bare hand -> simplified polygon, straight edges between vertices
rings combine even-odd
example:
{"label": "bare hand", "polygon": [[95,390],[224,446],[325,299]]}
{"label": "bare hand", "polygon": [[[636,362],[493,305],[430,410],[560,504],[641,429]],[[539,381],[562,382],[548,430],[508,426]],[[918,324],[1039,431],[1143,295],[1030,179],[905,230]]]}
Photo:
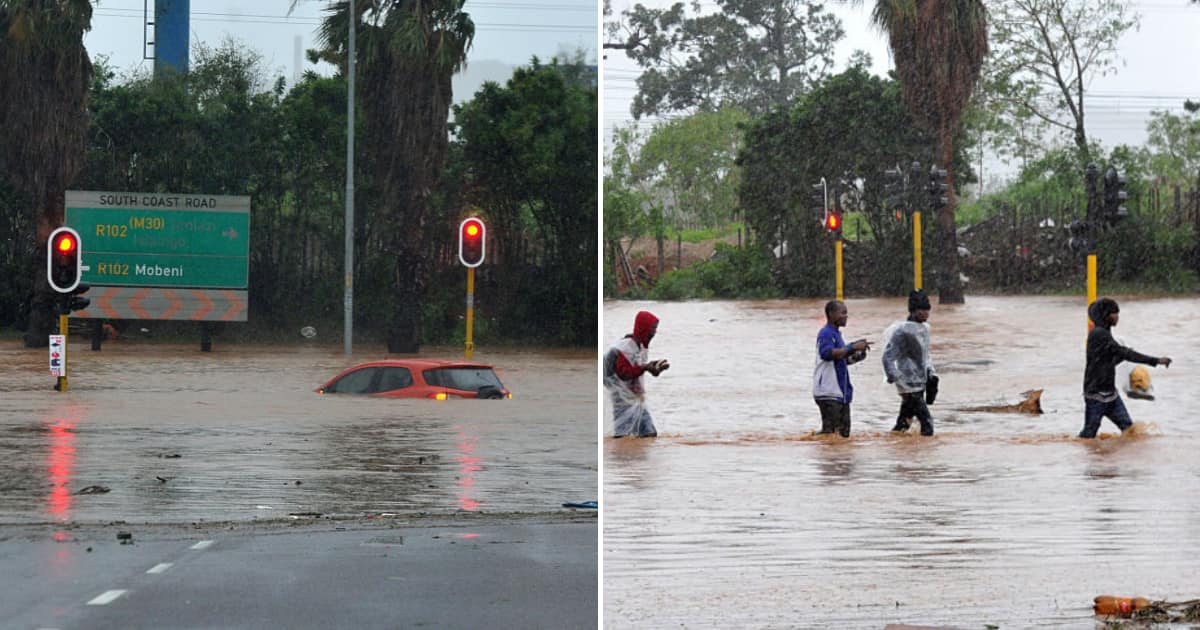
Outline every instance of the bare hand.
{"label": "bare hand", "polygon": [[669,362],[665,359],[658,360],[659,368],[658,368],[660,372],[667,370],[670,366]]}
{"label": "bare hand", "polygon": [[865,340],[858,340],[853,343],[851,347],[855,352],[863,352],[867,351],[870,347],[870,343]]}
{"label": "bare hand", "polygon": [[1162,357],[1157,360],[1158,364],[1168,368],[1173,361],[1168,357]]}

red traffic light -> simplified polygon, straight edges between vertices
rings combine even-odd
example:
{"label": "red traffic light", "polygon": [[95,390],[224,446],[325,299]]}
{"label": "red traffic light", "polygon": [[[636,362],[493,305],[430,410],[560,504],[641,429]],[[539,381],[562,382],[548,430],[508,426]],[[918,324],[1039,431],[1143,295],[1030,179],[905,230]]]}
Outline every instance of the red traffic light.
{"label": "red traffic light", "polygon": [[74,252],[77,245],[75,238],[71,234],[65,233],[59,235],[55,243],[54,248],[57,253],[64,255],[69,255]]}
{"label": "red traffic light", "polygon": [[59,227],[52,232],[47,242],[47,279],[51,288],[60,293],[71,293],[79,287],[82,273],[79,236],[74,230],[68,227]]}
{"label": "red traffic light", "polygon": [[838,231],[841,227],[841,219],[839,214],[830,212],[825,219],[825,226],[828,231]]}
{"label": "red traffic light", "polygon": [[459,257],[462,264],[468,267],[477,267],[482,263],[485,257],[486,237],[486,227],[482,220],[472,217],[464,220],[460,225],[459,236]]}

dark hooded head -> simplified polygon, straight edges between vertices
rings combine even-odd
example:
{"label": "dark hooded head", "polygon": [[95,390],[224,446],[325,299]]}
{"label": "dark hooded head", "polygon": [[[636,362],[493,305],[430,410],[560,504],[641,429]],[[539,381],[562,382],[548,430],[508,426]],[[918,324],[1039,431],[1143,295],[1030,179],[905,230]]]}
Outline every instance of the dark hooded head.
{"label": "dark hooded head", "polygon": [[1089,318],[1096,326],[1109,327],[1109,316],[1114,313],[1119,313],[1119,307],[1116,301],[1110,298],[1099,298],[1090,305],[1088,311]]}
{"label": "dark hooded head", "polygon": [[655,334],[659,320],[656,316],[647,311],[640,311],[636,314],[634,327],[633,336],[642,346],[647,347]]}
{"label": "dark hooded head", "polygon": [[918,310],[931,310],[931,304],[928,295],[921,289],[910,292],[908,299],[908,312],[912,313]]}

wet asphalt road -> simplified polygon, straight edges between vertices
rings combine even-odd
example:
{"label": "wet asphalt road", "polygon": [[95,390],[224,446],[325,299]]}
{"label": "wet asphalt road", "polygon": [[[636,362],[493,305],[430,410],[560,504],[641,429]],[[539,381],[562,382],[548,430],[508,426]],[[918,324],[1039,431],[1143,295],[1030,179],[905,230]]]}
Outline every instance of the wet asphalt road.
{"label": "wet asphalt road", "polygon": [[[5,612],[4,628],[108,629],[195,628],[578,628],[596,626],[596,524],[593,516],[580,515],[567,519],[510,522],[372,523],[317,523],[313,525],[176,531],[122,526],[58,532],[59,541],[31,532],[0,542],[0,610]],[[114,531],[130,531],[132,544],[119,544]]]}

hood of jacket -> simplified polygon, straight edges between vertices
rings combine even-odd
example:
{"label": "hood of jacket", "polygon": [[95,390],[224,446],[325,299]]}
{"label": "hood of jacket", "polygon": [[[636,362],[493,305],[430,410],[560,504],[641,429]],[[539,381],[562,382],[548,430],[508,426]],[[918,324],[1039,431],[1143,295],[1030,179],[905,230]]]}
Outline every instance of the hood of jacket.
{"label": "hood of jacket", "polygon": [[633,336],[643,347],[648,347],[654,327],[659,321],[657,317],[647,311],[641,311],[636,314],[634,327]]}

